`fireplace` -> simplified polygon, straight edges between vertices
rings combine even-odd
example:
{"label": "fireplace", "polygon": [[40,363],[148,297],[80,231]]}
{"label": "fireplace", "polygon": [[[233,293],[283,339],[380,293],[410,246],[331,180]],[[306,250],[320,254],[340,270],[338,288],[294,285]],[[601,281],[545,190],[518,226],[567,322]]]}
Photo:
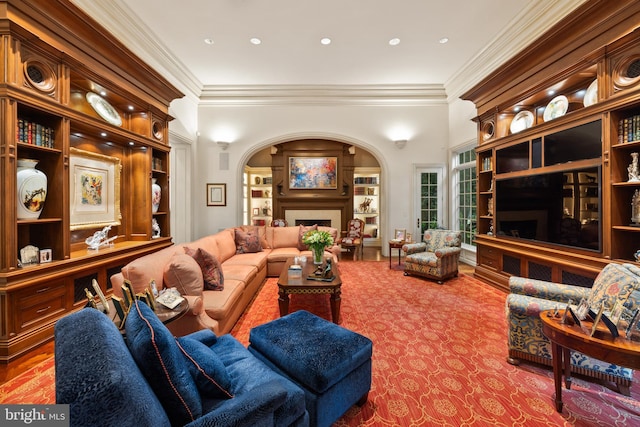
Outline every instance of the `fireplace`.
{"label": "fireplace", "polygon": [[319,225],[317,226],[331,227],[331,220],[329,219],[296,219],[295,221],[295,225],[297,226],[301,225],[306,226]]}
{"label": "fireplace", "polygon": [[341,230],[341,223],[342,211],[338,209],[286,209],[284,215],[288,224],[293,225],[302,225],[307,226],[317,224],[320,226],[327,226],[335,228],[340,232]]}

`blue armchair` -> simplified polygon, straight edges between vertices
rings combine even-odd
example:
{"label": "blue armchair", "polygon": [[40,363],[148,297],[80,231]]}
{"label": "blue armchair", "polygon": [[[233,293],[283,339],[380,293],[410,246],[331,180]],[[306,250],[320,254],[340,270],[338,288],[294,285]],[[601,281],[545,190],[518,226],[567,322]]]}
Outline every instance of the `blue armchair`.
{"label": "blue armchair", "polygon": [[[591,288],[549,282],[513,276],[509,280],[510,292],[506,301],[506,312],[508,327],[508,362],[517,366],[521,359],[550,366],[552,362],[550,342],[542,332],[542,324],[539,316],[540,312],[558,307],[563,309],[570,299],[576,306],[584,297],[596,311],[604,301],[606,311],[610,311],[616,302],[625,306],[619,326],[623,328],[630,320],[633,312],[640,307],[640,269],[636,265],[610,263],[600,272]],[[588,357],[581,353],[573,351],[571,355],[571,370],[575,373],[615,383],[622,394],[628,395],[633,375],[633,370]]]}
{"label": "blue armchair", "polygon": [[56,403],[70,405],[70,425],[112,426],[116,425],[157,426],[183,425],[196,426],[308,426],[309,420],[305,405],[304,391],[287,379],[271,370],[248,351],[243,345],[230,335],[217,336],[207,329],[175,339],[145,303],[137,302],[127,318],[126,339],[109,318],[97,310],[87,308],[60,319],[55,327]]}

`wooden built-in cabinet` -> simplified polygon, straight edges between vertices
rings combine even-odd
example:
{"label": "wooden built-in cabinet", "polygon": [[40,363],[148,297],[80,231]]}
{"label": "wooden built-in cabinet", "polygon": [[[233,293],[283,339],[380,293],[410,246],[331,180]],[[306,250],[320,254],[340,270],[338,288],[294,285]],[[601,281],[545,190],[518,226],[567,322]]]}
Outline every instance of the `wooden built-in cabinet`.
{"label": "wooden built-in cabinet", "polygon": [[534,43],[462,96],[476,104],[478,131],[477,162],[477,260],[476,275],[504,290],[508,290],[508,278],[513,275],[573,284],[589,287],[600,270],[609,262],[635,262],[633,254],[640,248],[640,227],[631,223],[632,198],[640,183],[629,181],[628,169],[634,153],[640,152],[640,29],[640,3],[628,0],[619,2],[589,1],[582,5]]}
{"label": "wooden built-in cabinet", "polygon": [[[109,277],[133,259],[171,245],[169,197],[170,186],[168,124],[171,119],[168,113],[169,102],[183,95],[160,75],[151,69],[68,0],[13,0],[0,2],[2,72],[0,90],[0,214],[0,362],[6,362],[52,338],[55,320],[87,304],[84,288],[92,289],[91,283],[94,278],[106,293],[110,293]],[[116,168],[119,212],[108,237],[117,237],[112,245],[89,251],[84,240],[103,228],[103,223],[76,225],[71,218],[72,188],[75,179],[70,170],[70,161],[76,149],[101,158],[114,159],[121,169]],[[33,159],[38,161],[36,168],[45,173],[48,179],[46,202],[38,219],[17,219],[17,159]],[[49,262],[22,265],[19,261],[20,250],[28,245],[52,250]],[[153,213],[151,202],[152,179],[163,189],[160,207]],[[152,223],[155,218],[160,228],[160,236],[153,236]],[[96,209],[113,210],[116,205],[96,204]],[[93,105],[87,100],[87,93],[96,93]]]}

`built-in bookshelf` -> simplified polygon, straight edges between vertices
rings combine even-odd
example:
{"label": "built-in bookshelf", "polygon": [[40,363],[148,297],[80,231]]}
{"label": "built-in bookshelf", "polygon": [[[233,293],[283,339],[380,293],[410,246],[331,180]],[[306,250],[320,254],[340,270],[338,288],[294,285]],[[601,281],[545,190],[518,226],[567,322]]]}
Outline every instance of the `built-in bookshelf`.
{"label": "built-in bookshelf", "polygon": [[246,223],[253,225],[270,225],[273,218],[273,186],[271,169],[266,167],[250,167],[246,166],[245,171],[247,186],[247,218]]}
{"label": "built-in bookshelf", "polygon": [[381,205],[380,200],[380,172],[379,168],[354,168],[354,175],[353,198],[354,202],[353,211],[355,217],[363,220],[365,224],[365,237],[364,241],[365,245],[376,246],[380,246],[380,209]]}
{"label": "built-in bookshelf", "polygon": [[[168,124],[171,118],[168,112],[170,101],[183,95],[165,79],[155,72],[68,0],[39,1],[26,0],[10,4],[12,13],[2,15],[3,63],[11,72],[1,74],[0,98],[3,132],[0,136],[0,152],[12,155],[0,156],[0,167],[3,171],[0,234],[4,238],[0,250],[0,312],[4,313],[0,332],[0,362],[6,362],[52,339],[54,322],[70,312],[84,307],[87,301],[85,291],[95,279],[107,297],[111,294],[110,277],[135,258],[171,245],[169,194],[170,186]],[[22,171],[28,162],[47,177],[47,183],[38,192],[46,195],[36,216],[18,214],[19,193],[18,162]],[[90,249],[87,240],[104,231],[106,244]],[[152,205],[152,185],[159,185],[161,198],[156,210]],[[83,43],[78,43],[77,34],[83,34]]]}

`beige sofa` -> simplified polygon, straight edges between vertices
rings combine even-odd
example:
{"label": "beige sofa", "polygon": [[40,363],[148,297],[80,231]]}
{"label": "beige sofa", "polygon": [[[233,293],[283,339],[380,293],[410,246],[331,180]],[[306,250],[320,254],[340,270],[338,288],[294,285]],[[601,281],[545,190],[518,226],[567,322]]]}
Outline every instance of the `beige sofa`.
{"label": "beige sofa", "polygon": [[[311,263],[312,255],[310,250],[299,250],[299,241],[302,228],[297,226],[283,227],[262,226],[258,227],[243,226],[224,230],[189,243],[175,245],[137,259],[124,266],[121,271],[110,278],[114,295],[122,296],[121,287],[125,279],[129,280],[137,293],[148,287],[151,280],[155,280],[158,289],[176,287],[188,301],[189,309],[185,316],[168,324],[167,327],[176,335],[180,336],[205,328],[210,329],[219,335],[229,332],[235,324],[261,286],[267,276],[279,276],[287,259],[296,256],[306,256]],[[220,291],[214,290],[205,290],[202,271],[197,262],[190,256],[185,253],[185,247],[196,249],[200,248],[216,257],[221,264],[224,281],[224,289]],[[261,251],[252,253],[237,253],[236,229],[243,231],[257,230],[260,237]],[[335,245],[327,250],[326,255],[337,262],[340,248]],[[329,231],[336,241],[338,232],[335,228],[325,227],[317,227]]]}

